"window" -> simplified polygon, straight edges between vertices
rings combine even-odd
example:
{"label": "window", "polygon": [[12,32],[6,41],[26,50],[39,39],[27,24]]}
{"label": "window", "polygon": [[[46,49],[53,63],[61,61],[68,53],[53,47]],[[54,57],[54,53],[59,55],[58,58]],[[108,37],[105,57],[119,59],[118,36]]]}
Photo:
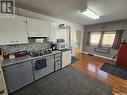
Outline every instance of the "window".
{"label": "window", "polygon": [[120,44],[122,41],[124,30],[118,30],[114,31],[102,32],[87,32],[87,44],[88,46],[93,45],[101,47],[112,47],[114,49],[118,49],[120,45]]}
{"label": "window", "polygon": [[101,32],[92,32],[90,35],[90,45],[98,45],[100,40],[101,34]]}
{"label": "window", "polygon": [[116,32],[104,32],[103,38],[102,41],[102,46],[106,47],[104,46],[108,47],[111,47],[113,45],[116,34]]}
{"label": "window", "polygon": [[94,45],[104,47],[112,47],[113,44],[115,39],[116,33],[117,32],[91,32],[89,36],[89,40],[88,38],[90,45]]}

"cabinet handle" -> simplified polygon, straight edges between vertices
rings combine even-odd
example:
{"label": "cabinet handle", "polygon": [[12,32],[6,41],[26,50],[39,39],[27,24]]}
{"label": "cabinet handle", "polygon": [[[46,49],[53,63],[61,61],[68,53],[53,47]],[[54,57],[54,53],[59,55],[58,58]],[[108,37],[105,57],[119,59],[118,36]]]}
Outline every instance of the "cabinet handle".
{"label": "cabinet handle", "polygon": [[9,41],[12,43],[14,43],[14,41]]}
{"label": "cabinet handle", "polygon": [[26,34],[29,36],[29,33]]}
{"label": "cabinet handle", "polygon": [[27,23],[27,20],[24,20],[26,21],[22,21],[25,23]]}
{"label": "cabinet handle", "polygon": [[4,93],[4,90],[2,90],[1,92],[0,90],[0,95]]}

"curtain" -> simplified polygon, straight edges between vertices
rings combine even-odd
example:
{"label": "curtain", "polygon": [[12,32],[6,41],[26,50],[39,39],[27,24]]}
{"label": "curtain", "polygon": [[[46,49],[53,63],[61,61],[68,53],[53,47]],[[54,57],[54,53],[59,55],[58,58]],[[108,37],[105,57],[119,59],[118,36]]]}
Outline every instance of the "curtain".
{"label": "curtain", "polygon": [[114,49],[118,49],[119,48],[122,41],[123,35],[124,30],[118,30],[117,29],[116,34],[112,48]]}
{"label": "curtain", "polygon": [[87,32],[87,45],[90,46],[90,38],[91,32]]}
{"label": "curtain", "polygon": [[100,33],[102,34],[101,35],[98,47],[102,47],[102,43],[104,35],[104,31]]}

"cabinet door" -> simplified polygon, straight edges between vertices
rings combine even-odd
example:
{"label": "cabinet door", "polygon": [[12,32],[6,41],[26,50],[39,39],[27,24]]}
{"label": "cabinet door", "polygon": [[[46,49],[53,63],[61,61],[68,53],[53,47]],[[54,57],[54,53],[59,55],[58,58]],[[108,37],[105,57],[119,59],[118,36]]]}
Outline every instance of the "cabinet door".
{"label": "cabinet door", "polygon": [[27,61],[29,62],[21,63],[20,69],[21,79],[20,78],[22,86],[25,86],[33,82],[34,80],[32,66],[31,61]]}
{"label": "cabinet door", "polygon": [[25,18],[18,16],[13,17],[15,18],[8,18],[4,19],[6,18],[1,18],[0,21],[0,45],[14,44],[27,43],[28,43],[27,32],[27,30]]}
{"label": "cabinet door", "polygon": [[20,63],[15,65],[5,67],[4,70],[4,74],[7,87],[9,93],[11,93],[17,90],[30,83],[33,82],[33,77],[32,66],[31,61],[27,61],[29,62]]}
{"label": "cabinet door", "polygon": [[5,80],[8,92],[11,93],[22,87],[21,82],[21,78],[20,80],[21,76],[20,71],[20,66],[16,65],[12,65],[14,66],[9,66],[4,68],[4,72]]}
{"label": "cabinet door", "polygon": [[13,36],[15,38],[14,42],[15,40],[15,44],[28,43],[27,29],[26,19],[22,17],[17,17],[17,19],[16,17],[12,23],[14,33]]}
{"label": "cabinet door", "polygon": [[66,51],[62,53],[62,68],[70,64],[71,62],[71,50],[67,51]]}
{"label": "cabinet door", "polygon": [[0,92],[4,91],[4,85],[3,80],[1,72],[2,73],[0,70]]}
{"label": "cabinet door", "polygon": [[50,25],[50,35],[49,40],[55,42],[56,42],[56,41],[57,37],[56,39],[57,29],[57,25],[52,23]]}
{"label": "cabinet door", "polygon": [[49,74],[53,72],[54,72],[54,55],[50,55],[52,56],[48,56],[46,57],[47,67],[47,74]]}
{"label": "cabinet door", "polygon": [[3,45],[10,44],[12,39],[13,40],[14,40],[13,35],[14,37],[14,33],[11,22],[9,19],[5,20],[1,20],[0,18],[0,45]]}
{"label": "cabinet door", "polygon": [[30,17],[27,21],[28,25],[28,31],[29,37],[49,37],[49,23],[44,21],[35,19],[30,19]]}

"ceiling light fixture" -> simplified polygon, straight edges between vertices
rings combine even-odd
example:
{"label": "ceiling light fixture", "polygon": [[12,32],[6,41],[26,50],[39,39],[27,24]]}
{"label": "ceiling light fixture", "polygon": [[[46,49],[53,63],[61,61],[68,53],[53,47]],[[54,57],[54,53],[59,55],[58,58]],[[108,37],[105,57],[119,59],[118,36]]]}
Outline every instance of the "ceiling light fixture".
{"label": "ceiling light fixture", "polygon": [[93,19],[95,19],[95,20],[100,18],[100,16],[99,16],[94,12],[91,10],[87,8],[84,10],[85,9],[81,10],[81,12],[82,14],[87,16]]}

